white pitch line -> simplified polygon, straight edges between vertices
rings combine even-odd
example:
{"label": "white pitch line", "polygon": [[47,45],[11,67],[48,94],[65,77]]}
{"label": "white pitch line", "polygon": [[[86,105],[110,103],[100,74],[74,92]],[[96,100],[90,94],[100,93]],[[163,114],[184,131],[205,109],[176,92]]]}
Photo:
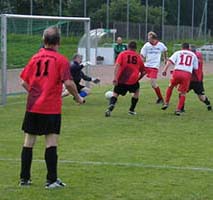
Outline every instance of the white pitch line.
{"label": "white pitch line", "polygon": [[[60,160],[57,162],[62,163],[64,163],[85,165],[104,166],[109,166],[126,167],[130,167],[143,168],[158,169],[162,169],[181,170],[196,171],[209,172],[213,172],[213,168],[202,167],[186,166],[180,166],[162,165],[154,165],[139,163],[126,163],[108,162],[90,161],[80,161],[64,160]],[[20,159],[4,158],[0,158],[0,162],[1,161],[20,162]],[[44,160],[36,159],[32,161],[35,162],[44,162]]]}

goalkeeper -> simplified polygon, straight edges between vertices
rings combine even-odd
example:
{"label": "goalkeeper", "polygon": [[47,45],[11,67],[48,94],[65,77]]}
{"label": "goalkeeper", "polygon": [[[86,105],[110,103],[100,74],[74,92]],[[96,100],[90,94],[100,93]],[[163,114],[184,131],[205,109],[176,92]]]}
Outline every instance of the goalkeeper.
{"label": "goalkeeper", "polygon": [[[82,62],[82,55],[78,54],[75,54],[73,57],[73,59],[70,64],[70,71],[77,88],[78,92],[81,97],[85,97],[90,94],[91,90],[90,88],[86,87],[86,86],[81,84],[81,82],[82,80],[92,82],[96,84],[100,83],[100,79],[99,78],[95,78],[85,75],[83,71],[81,70],[85,67],[83,63]],[[69,92],[65,89],[64,91],[63,89],[62,97],[68,96],[69,94]]]}

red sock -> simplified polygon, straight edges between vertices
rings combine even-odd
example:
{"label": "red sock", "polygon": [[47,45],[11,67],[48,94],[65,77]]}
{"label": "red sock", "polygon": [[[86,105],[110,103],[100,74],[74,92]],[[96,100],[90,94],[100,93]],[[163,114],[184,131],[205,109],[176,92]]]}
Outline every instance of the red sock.
{"label": "red sock", "polygon": [[160,90],[159,86],[155,88],[154,87],[155,92],[157,95],[159,99],[163,99],[163,97]]}
{"label": "red sock", "polygon": [[168,87],[166,92],[166,96],[165,103],[167,103],[168,104],[170,100],[172,94],[173,88],[172,87]]}
{"label": "red sock", "polygon": [[185,95],[180,95],[179,100],[177,107],[177,110],[181,110],[185,102]]}

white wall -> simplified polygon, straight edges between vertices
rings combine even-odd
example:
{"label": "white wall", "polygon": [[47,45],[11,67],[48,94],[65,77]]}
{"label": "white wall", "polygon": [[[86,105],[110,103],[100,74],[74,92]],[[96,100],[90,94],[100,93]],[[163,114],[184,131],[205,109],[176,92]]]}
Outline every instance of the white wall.
{"label": "white wall", "polygon": [[[90,49],[90,62],[92,62],[92,64],[96,65],[96,58],[97,56],[101,56],[105,58],[104,59],[103,64],[106,65],[113,65],[114,63],[114,49],[111,47],[98,47],[97,49],[93,48]],[[78,48],[78,53],[82,55],[83,55],[83,61],[85,61],[86,57],[85,48]]]}

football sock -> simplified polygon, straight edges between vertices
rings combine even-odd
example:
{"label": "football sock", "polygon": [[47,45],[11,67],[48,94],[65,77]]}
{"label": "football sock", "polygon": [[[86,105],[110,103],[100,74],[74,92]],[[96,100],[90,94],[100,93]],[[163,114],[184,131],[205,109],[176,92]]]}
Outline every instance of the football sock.
{"label": "football sock", "polygon": [[113,110],[115,105],[117,101],[117,98],[113,96],[113,97],[110,98],[110,100],[108,109],[111,111]]}
{"label": "football sock", "polygon": [[205,101],[203,102],[207,105],[210,105],[210,102],[208,98],[206,97]]}
{"label": "football sock", "polygon": [[20,178],[25,180],[29,180],[30,178],[30,172],[32,160],[32,148],[30,147],[24,147],[22,148],[21,157],[21,169]]}
{"label": "football sock", "polygon": [[158,87],[154,88],[155,92],[159,99],[163,99],[163,97],[160,90],[160,89],[159,85]]}
{"label": "football sock", "polygon": [[139,99],[137,98],[132,97],[131,100],[131,105],[129,110],[131,111],[135,111],[134,110]]}
{"label": "football sock", "polygon": [[181,109],[182,109],[185,102],[185,95],[181,95],[179,98],[178,107],[177,105],[177,110],[181,111]]}
{"label": "football sock", "polygon": [[170,100],[172,94],[173,88],[172,87],[168,87],[166,92],[166,96],[165,103],[167,103],[168,104]]}
{"label": "football sock", "polygon": [[57,148],[56,146],[52,146],[48,148],[46,148],[45,153],[45,159],[47,170],[47,177],[46,177],[48,181],[52,182],[51,183],[56,181],[57,179],[57,162],[58,158],[57,153]]}

